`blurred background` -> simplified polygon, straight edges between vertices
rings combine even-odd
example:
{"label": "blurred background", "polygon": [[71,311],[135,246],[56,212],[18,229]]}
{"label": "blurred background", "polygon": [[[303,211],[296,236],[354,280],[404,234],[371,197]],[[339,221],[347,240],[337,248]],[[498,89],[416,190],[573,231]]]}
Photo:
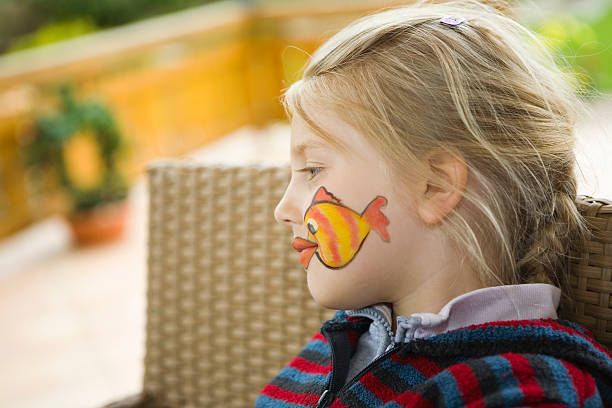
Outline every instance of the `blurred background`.
{"label": "blurred background", "polygon": [[[143,372],[146,280],[147,188],[144,172],[148,162],[159,157],[181,157],[210,162],[241,163],[253,162],[288,163],[289,129],[277,97],[297,77],[308,56],[329,36],[353,20],[379,8],[408,2],[372,0],[283,1],[135,0],[1,0],[0,5],[0,333],[0,407],[96,407],[140,390]],[[580,119],[578,129],[579,193],[612,199],[612,3],[607,0],[514,0],[508,13],[537,33],[564,69],[579,74],[576,90],[589,105],[592,113]]]}

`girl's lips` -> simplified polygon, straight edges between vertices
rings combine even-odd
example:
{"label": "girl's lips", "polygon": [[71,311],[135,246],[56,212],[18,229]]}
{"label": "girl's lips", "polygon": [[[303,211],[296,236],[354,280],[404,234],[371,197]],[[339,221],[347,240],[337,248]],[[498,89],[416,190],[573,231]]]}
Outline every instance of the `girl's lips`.
{"label": "girl's lips", "polygon": [[308,248],[315,247],[317,246],[317,243],[312,241],[307,240],[299,237],[296,237],[293,242],[293,248],[297,251],[301,251]]}
{"label": "girl's lips", "polygon": [[300,252],[300,263],[306,268],[308,267],[310,260],[314,254],[318,246],[316,242],[314,242],[298,237],[296,237],[293,242],[293,247],[296,251]]}

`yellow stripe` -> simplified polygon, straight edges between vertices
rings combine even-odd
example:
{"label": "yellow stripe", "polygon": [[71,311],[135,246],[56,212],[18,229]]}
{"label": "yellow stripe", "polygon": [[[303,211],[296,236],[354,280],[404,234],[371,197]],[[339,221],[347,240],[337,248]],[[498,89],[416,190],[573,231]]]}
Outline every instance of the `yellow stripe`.
{"label": "yellow stripe", "polygon": [[351,246],[351,234],[350,227],[346,219],[342,216],[341,211],[346,211],[347,209],[334,205],[330,204],[328,209],[326,205],[325,213],[327,214],[331,224],[338,238],[338,250],[341,260],[341,264],[346,263],[351,257],[353,252]]}
{"label": "yellow stripe", "polygon": [[364,217],[359,216],[358,219],[358,224],[360,236],[359,240],[361,244],[361,242],[365,237],[368,233],[370,231],[371,227],[366,221]]}

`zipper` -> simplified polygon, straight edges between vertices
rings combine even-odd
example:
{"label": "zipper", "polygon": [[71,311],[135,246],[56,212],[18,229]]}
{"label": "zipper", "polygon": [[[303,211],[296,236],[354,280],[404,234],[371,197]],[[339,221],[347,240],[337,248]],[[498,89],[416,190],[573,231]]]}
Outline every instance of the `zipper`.
{"label": "zipper", "polygon": [[332,363],[330,379],[325,389],[317,402],[316,408],[320,408],[328,406],[328,400],[331,396],[330,389],[333,386],[335,378],[337,372],[336,368],[337,358],[335,354],[335,348],[332,342],[333,340],[326,330],[322,330],[323,335],[327,338],[331,351],[331,365]]}
{"label": "zipper", "polygon": [[[338,369],[338,357],[335,353],[337,344],[335,338],[326,330],[322,330],[322,334],[327,338],[331,348],[332,370],[328,386],[321,395],[317,403],[316,408],[327,408],[336,398],[353,385],[364,375],[383,359],[387,357],[391,354],[399,350],[401,345],[406,342],[396,342],[391,328],[386,319],[378,310],[369,307],[355,310],[349,315],[361,315],[380,322],[385,328],[389,337],[392,347],[388,349],[383,353],[372,361],[348,382],[336,390],[338,378],[336,378],[339,370],[348,371],[348,366]],[[421,317],[412,317],[405,323],[406,329],[412,329],[410,338],[413,337],[415,327],[421,324]],[[346,382],[347,371],[341,381]],[[350,356],[348,364],[350,364]]]}
{"label": "zipper", "polygon": [[[326,408],[335,400],[337,396],[341,395],[345,390],[349,388],[359,380],[367,371],[371,370],[372,367],[377,364],[383,359],[387,357],[395,351],[399,350],[400,346],[399,344],[395,344],[392,348],[382,354],[371,362],[363,369],[357,374],[349,382],[342,386],[339,390],[334,393],[327,389],[323,392],[317,403],[316,408]],[[333,367],[332,367],[332,378],[334,374]],[[332,363],[333,361],[333,347],[332,349]]]}
{"label": "zipper", "polygon": [[[327,408],[333,400],[343,392],[354,384],[369,370],[375,365],[379,363],[381,359],[385,358],[400,348],[396,345],[378,357],[370,363],[350,380],[350,381],[340,388],[337,392],[333,393],[328,389],[323,392],[317,403],[316,408]],[[332,373],[333,376],[333,370]]]}
{"label": "zipper", "polygon": [[[348,340],[343,330],[330,330],[324,326],[320,332],[327,338],[331,351],[331,358],[332,368],[329,382],[325,390],[317,402],[317,407],[326,406],[330,398],[333,399],[337,389],[340,389],[345,380],[348,373],[348,368],[350,363],[349,346]],[[339,345],[340,342],[344,344]]]}

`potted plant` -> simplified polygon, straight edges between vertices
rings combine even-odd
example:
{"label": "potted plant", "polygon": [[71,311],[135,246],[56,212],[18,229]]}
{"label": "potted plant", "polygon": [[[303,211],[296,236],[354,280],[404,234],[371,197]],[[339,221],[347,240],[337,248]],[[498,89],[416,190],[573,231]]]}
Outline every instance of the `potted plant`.
{"label": "potted plant", "polygon": [[25,157],[27,166],[45,172],[49,170],[54,172],[61,188],[69,202],[68,219],[77,244],[88,244],[111,240],[119,237],[124,233],[127,210],[128,183],[120,170],[120,160],[129,146],[122,136],[112,113],[104,104],[93,102],[80,102],[75,99],[73,88],[69,86],[62,86],[59,91],[60,105],[58,112],[48,115],[38,115],[35,120],[30,139],[25,145]]}

